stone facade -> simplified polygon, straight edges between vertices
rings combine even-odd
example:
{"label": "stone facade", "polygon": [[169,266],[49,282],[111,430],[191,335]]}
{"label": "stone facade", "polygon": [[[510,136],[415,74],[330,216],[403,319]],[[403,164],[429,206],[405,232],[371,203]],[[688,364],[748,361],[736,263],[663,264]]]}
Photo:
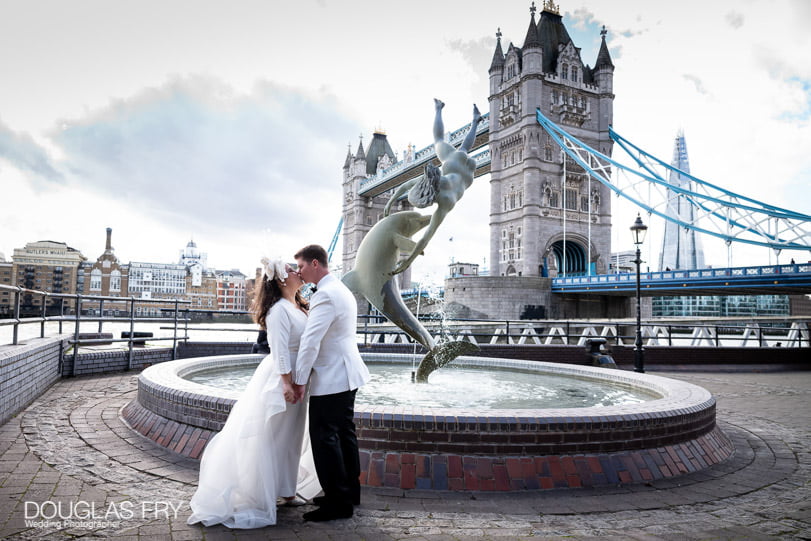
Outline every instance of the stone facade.
{"label": "stone facade", "polygon": [[608,188],[595,181],[569,158],[564,166],[561,149],[536,121],[536,109],[582,141],[610,156],[613,145],[607,130],[613,119],[613,68],[603,34],[603,40],[595,69],[583,64],[579,50],[570,39],[560,16],[552,6],[545,5],[537,25],[533,14],[524,44],[520,49],[511,43],[502,55],[500,32],[490,71],[490,146],[491,152],[490,275],[521,276],[554,276],[563,272],[564,249],[568,274],[586,273],[590,265],[595,273],[606,273],[610,251],[610,194]]}
{"label": "stone facade", "polygon": [[478,276],[468,277],[447,278],[445,288],[446,313],[452,317],[489,319],[494,318],[515,320],[525,318],[529,315],[533,319],[546,318],[545,309],[550,303],[550,293],[551,279],[538,277],[522,277]]}
{"label": "stone facade", "polygon": [[491,153],[490,278],[466,279],[463,283],[452,277],[446,281],[446,299],[460,314],[497,319],[568,317],[578,314],[599,317],[622,314],[622,307],[608,299],[582,302],[550,296],[548,279],[563,274],[605,273],[608,269],[611,247],[611,210],[609,189],[592,178],[569,157],[564,162],[560,148],[537,122],[536,109],[585,143],[610,156],[613,144],[607,130],[613,120],[613,68],[604,33],[595,68],[583,64],[579,50],[570,39],[555,4],[546,3],[536,24],[534,8],[523,46],[519,48],[510,42],[504,54],[499,31],[490,71],[490,149]]}

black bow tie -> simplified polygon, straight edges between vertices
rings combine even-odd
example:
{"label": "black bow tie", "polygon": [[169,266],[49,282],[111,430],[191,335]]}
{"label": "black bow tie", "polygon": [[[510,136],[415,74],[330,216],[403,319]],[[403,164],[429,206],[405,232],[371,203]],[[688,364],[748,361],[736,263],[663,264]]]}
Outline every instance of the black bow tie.
{"label": "black bow tie", "polygon": [[317,287],[315,286],[313,286],[311,290],[311,294],[313,294],[317,291]]}

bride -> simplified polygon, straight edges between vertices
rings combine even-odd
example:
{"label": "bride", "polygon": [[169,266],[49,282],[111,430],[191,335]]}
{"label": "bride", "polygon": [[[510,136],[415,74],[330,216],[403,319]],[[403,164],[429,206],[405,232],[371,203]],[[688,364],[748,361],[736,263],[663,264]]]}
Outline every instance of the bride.
{"label": "bride", "polygon": [[187,524],[200,522],[205,526],[221,523],[230,528],[256,528],[276,524],[276,504],[288,506],[304,504],[297,494],[308,500],[320,492],[305,425],[307,421],[307,397],[296,403],[290,374],[295,368],[300,338],[306,324],[308,306],[298,291],[303,282],[293,269],[279,260],[273,261],[263,258],[263,276],[252,307],[255,322],[268,331],[271,353],[262,360],[239,399],[234,405],[222,430],[211,439],[204,452],[201,462],[198,488],[190,502],[192,513]]}

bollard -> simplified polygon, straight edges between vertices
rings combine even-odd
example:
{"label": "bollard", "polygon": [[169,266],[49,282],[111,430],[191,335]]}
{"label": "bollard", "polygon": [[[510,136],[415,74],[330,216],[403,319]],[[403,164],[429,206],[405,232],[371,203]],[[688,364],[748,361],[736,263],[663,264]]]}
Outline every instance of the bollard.
{"label": "bollard", "polygon": [[617,368],[615,361],[610,355],[603,354],[601,350],[608,341],[604,338],[591,338],[586,340],[587,353],[592,361],[592,365],[607,368]]}

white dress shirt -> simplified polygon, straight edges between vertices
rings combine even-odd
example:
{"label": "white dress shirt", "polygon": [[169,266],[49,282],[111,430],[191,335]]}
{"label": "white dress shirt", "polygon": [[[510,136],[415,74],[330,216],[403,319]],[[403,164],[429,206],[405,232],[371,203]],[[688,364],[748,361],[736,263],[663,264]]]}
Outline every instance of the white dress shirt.
{"label": "white dress shirt", "polygon": [[357,347],[356,327],[357,309],[355,298],[346,286],[331,274],[327,274],[317,284],[317,290],[310,299],[310,309],[308,321],[301,339],[298,356],[294,372],[294,382],[301,385],[310,382],[310,394],[314,396],[333,394],[355,389],[366,383],[370,378],[368,370],[361,357]]}

